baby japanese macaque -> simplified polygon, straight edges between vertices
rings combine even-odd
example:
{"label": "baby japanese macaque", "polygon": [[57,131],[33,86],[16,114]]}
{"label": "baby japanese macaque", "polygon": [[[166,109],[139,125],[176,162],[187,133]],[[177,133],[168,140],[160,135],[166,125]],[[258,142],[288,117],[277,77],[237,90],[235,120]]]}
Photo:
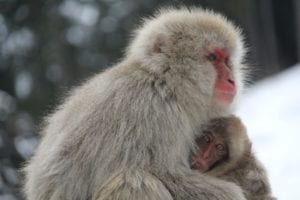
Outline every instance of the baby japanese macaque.
{"label": "baby japanese macaque", "polygon": [[248,137],[245,126],[243,124],[240,119],[234,116],[230,116],[230,117],[214,119],[205,128],[204,134],[196,140],[199,147],[199,153],[192,158],[191,168],[201,171],[213,176],[219,177],[228,181],[231,181],[241,186],[247,199],[250,200],[266,200],[273,199],[270,186],[269,181],[264,168],[253,155],[251,146],[251,142]]}

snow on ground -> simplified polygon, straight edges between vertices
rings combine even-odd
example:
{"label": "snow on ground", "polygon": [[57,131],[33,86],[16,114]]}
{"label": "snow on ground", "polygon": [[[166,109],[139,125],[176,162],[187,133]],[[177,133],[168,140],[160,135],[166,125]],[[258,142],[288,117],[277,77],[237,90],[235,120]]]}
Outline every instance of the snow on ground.
{"label": "snow on ground", "polygon": [[249,89],[241,99],[240,104],[236,114],[242,118],[248,129],[248,133],[253,143],[254,150],[259,159],[263,162],[268,172],[273,190],[274,195],[280,200],[294,200],[299,198],[300,176],[300,64],[280,74],[259,82]]}

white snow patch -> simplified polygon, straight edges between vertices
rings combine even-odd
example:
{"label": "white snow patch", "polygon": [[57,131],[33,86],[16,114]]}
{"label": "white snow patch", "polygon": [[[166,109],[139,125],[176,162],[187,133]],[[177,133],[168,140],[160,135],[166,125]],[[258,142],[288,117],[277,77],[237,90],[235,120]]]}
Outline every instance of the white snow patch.
{"label": "white snow patch", "polygon": [[298,197],[300,182],[300,64],[280,74],[264,80],[251,87],[242,98],[236,114],[242,118],[248,129],[248,133],[253,143],[255,152],[258,157],[264,164],[268,172],[273,190],[274,196],[281,200],[294,200]]}

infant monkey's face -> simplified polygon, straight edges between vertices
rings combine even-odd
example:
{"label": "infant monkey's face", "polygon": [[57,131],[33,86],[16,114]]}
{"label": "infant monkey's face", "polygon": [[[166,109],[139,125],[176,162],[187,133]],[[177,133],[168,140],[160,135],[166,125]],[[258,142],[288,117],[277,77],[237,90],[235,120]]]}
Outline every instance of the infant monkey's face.
{"label": "infant monkey's face", "polygon": [[203,172],[209,171],[211,169],[215,166],[220,162],[224,160],[228,157],[228,148],[226,143],[224,139],[219,135],[211,131],[205,131],[203,135],[201,137],[197,138],[196,142],[200,150],[199,151],[192,159],[191,168],[199,170]]}

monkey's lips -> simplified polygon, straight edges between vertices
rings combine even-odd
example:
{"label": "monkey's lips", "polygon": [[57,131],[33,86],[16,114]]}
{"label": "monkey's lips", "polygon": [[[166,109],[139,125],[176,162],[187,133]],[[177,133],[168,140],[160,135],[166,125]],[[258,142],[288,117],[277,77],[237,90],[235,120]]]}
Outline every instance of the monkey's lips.
{"label": "monkey's lips", "polygon": [[216,92],[215,96],[218,102],[219,102],[223,104],[228,104],[232,103],[236,94],[236,92],[235,91],[229,92],[220,91]]}
{"label": "monkey's lips", "polygon": [[203,171],[201,172],[205,172],[209,170],[209,166],[208,163],[201,159],[197,159],[196,161],[195,159],[191,165],[191,169]]}

